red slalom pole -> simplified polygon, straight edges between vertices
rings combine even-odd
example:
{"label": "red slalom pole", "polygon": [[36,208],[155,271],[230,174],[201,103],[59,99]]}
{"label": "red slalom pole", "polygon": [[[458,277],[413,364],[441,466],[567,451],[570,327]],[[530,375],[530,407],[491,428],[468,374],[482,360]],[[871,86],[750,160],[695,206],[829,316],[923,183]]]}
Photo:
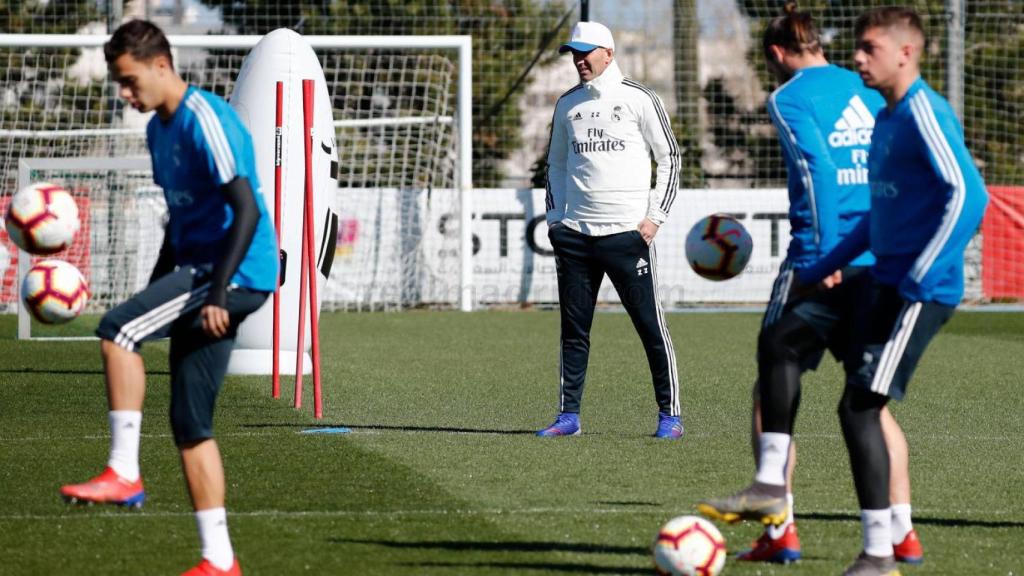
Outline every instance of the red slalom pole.
{"label": "red slalom pole", "polygon": [[317,304],[316,254],[314,248],[314,219],[313,168],[312,157],[313,151],[312,132],[314,101],[314,80],[303,80],[303,101],[304,123],[307,129],[305,141],[305,175],[304,256],[307,260],[305,267],[309,269],[309,301],[314,392],[314,415],[316,419],[322,419],[322,402],[320,370],[319,338]]}
{"label": "red slalom pole", "polygon": [[[305,327],[307,286],[310,274],[309,259],[310,245],[305,241],[307,230],[311,230],[312,222],[308,215],[308,211],[304,209],[302,221],[301,242],[299,304],[296,369],[294,400],[294,407],[297,409],[302,407],[302,389]],[[303,105],[304,109],[303,132],[306,172],[306,178],[307,182],[310,176],[311,156],[311,137],[312,125],[310,115],[305,114],[306,101],[308,97],[305,92],[305,80],[303,80]],[[304,204],[308,199],[308,194],[304,194]],[[314,312],[311,316],[316,316]]]}
{"label": "red slalom pole", "polygon": [[[307,249],[305,242],[303,240],[302,245],[300,282],[298,328],[296,352],[296,366],[294,400],[294,408],[301,408],[302,404],[302,386],[303,370],[304,348],[304,339],[306,304],[306,286],[309,274],[308,267],[308,263],[306,255]],[[304,215],[303,222],[303,233],[304,233],[307,223]]]}
{"label": "red slalom pole", "polygon": [[[275,154],[274,160],[275,168],[275,208],[274,222],[278,245],[280,248],[281,236],[281,217],[282,195],[281,179],[282,173],[282,149],[283,83],[279,81],[276,84]],[[280,271],[279,278],[273,296],[273,326],[272,377],[272,398],[280,398]]]}

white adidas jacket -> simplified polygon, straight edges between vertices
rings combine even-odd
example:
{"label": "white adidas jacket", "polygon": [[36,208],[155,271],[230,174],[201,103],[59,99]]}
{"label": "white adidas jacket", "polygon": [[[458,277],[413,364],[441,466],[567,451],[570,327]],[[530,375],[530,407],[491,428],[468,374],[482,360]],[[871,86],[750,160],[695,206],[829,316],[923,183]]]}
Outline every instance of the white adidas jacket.
{"label": "white adidas jacket", "polygon": [[[593,80],[579,84],[560,96],[554,111],[548,157],[547,206],[547,221],[549,225],[560,222],[587,235],[602,236],[636,229],[645,216],[658,225],[665,221],[678,190],[680,159],[679,148],[670,126],[669,117],[660,99],[652,90],[624,76],[613,60],[602,74]],[[656,185],[651,189],[651,157],[657,165]]]}

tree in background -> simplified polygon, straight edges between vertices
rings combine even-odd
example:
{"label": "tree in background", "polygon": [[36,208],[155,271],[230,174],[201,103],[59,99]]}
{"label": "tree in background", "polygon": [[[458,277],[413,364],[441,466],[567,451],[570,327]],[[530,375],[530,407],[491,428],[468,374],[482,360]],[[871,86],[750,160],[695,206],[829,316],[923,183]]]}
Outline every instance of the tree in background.
{"label": "tree in background", "polygon": [[[5,128],[30,127],[37,129],[47,129],[81,127],[94,127],[96,122],[109,123],[109,117],[104,116],[105,102],[90,102],[90,96],[103,93],[102,83],[80,85],[67,77],[67,69],[51,66],[51,62],[73,62],[80,52],[76,49],[0,49],[0,77],[4,92],[0,105],[0,122]],[[54,0],[45,3],[31,0],[0,1],[0,30],[7,32],[64,34],[73,33],[89,22],[100,18],[95,1],[81,0],[76,1]],[[64,88],[70,82],[75,88]]]}
{"label": "tree in background", "polygon": [[1021,128],[1021,120],[1024,116],[1024,2],[986,2],[967,2],[965,56],[965,69],[966,73],[964,126],[967,143],[981,165],[982,173],[990,185],[1024,185],[1024,135]]}
{"label": "tree in background", "polygon": [[696,0],[675,0],[673,7],[673,46],[675,61],[675,90],[676,108],[673,126],[682,154],[681,163],[680,186],[688,188],[702,187],[704,182],[701,160],[702,152],[700,144],[701,125],[699,108],[700,90],[698,68],[698,33]]}
{"label": "tree in background", "polygon": [[516,98],[529,82],[519,85],[512,97],[506,98],[508,90],[524,68],[543,48],[542,44],[565,11],[564,2],[537,0],[360,0],[282,3],[259,0],[242,3],[235,0],[204,0],[204,4],[222,9],[225,26],[233,32],[241,34],[262,34],[279,27],[291,27],[304,34],[471,35],[473,39],[473,117],[474,185],[480,187],[501,185],[500,163],[520,146],[521,113]]}
{"label": "tree in background", "polygon": [[74,33],[83,25],[101,18],[96,0],[51,0],[47,1],[33,0],[0,0],[0,31],[7,33]]}
{"label": "tree in background", "polygon": [[[108,126],[112,113],[109,100],[104,98],[104,83],[70,78],[64,64],[75,62],[81,51],[76,49],[0,49],[0,128],[46,130]],[[20,33],[73,33],[83,26],[100,18],[95,1],[51,0],[47,2],[16,0],[0,2],[0,31]],[[0,139],[0,185],[9,190],[13,188],[16,177],[16,164],[18,157],[84,154],[79,144],[68,139],[42,139],[8,136]]]}
{"label": "tree in background", "polygon": [[[967,2],[964,66],[965,101],[963,121],[967,143],[981,166],[983,173],[989,183],[1020,184],[1024,179],[1024,135],[1020,129],[1020,119],[1024,113],[1024,74],[1021,63],[1024,58],[1024,6],[1019,2]],[[857,16],[870,8],[891,5],[887,0],[864,0],[857,2],[837,2],[829,0],[801,2],[801,8],[813,12],[825,37],[827,55],[834,64],[852,68],[853,28]],[[933,88],[944,94],[948,83],[946,66],[948,13],[946,0],[919,0],[905,3],[922,14],[929,38],[921,73]],[[734,171],[745,173],[755,186],[779,183],[781,155],[773,137],[761,138],[756,134],[771,123],[761,106],[756,112],[757,120],[749,123],[742,141],[750,150],[730,160],[742,164]],[[766,19],[779,15],[783,2],[770,0],[737,0],[741,11],[751,19],[751,49],[747,59],[755,68],[766,92],[773,90],[777,85],[763,65],[760,50],[760,39]],[[734,105],[709,100],[711,117],[734,110]],[[716,98],[732,99],[730,95],[721,92]]]}

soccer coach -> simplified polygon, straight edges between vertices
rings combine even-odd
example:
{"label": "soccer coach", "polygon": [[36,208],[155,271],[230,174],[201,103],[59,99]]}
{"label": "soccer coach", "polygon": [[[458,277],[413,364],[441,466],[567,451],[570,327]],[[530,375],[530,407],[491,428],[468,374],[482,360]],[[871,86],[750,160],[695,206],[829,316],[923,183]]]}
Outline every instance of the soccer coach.
{"label": "soccer coach", "polygon": [[[574,28],[569,42],[559,48],[560,53],[571,52],[580,82],[561,96],[555,105],[549,146],[546,206],[550,240],[555,251],[561,318],[559,414],[554,424],[538,432],[538,436],[563,436],[580,434],[579,413],[589,355],[591,327],[599,288],[605,273],[610,278],[645,347],[660,413],[656,437],[674,439],[682,437],[677,367],[674,349],[657,293],[657,262],[654,238],[668,215],[678,189],[680,154],[662,101],[650,88],[624,76],[614,59],[614,40],[608,28],[596,22],[579,22]],[[651,186],[652,157],[657,166],[655,185]]]}

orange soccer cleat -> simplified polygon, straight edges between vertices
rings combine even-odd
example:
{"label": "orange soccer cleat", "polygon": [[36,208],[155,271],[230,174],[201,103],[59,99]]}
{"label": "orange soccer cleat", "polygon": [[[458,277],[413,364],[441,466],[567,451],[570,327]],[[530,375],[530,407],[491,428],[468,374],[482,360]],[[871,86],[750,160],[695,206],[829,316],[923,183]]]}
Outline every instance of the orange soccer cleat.
{"label": "orange soccer cleat", "polygon": [[911,529],[907,534],[902,542],[894,545],[894,554],[896,561],[911,564],[921,564],[923,561],[923,549],[915,529]]}
{"label": "orange soccer cleat", "polygon": [[196,566],[182,574],[181,576],[241,576],[240,566],[236,557],[228,570],[221,570],[217,568],[207,560],[204,559]]}
{"label": "orange soccer cleat", "polygon": [[771,538],[767,530],[753,544],[753,548],[737,554],[737,561],[769,562],[786,564],[799,560],[801,556],[801,547],[795,524],[791,523],[786,527],[782,536],[776,539]]}
{"label": "orange soccer cleat", "polygon": [[100,504],[112,504],[136,508],[141,507],[145,499],[145,494],[141,477],[133,482],[121,477],[111,468],[107,467],[101,474],[84,483],[63,486],[60,491],[63,498],[67,503]]}

